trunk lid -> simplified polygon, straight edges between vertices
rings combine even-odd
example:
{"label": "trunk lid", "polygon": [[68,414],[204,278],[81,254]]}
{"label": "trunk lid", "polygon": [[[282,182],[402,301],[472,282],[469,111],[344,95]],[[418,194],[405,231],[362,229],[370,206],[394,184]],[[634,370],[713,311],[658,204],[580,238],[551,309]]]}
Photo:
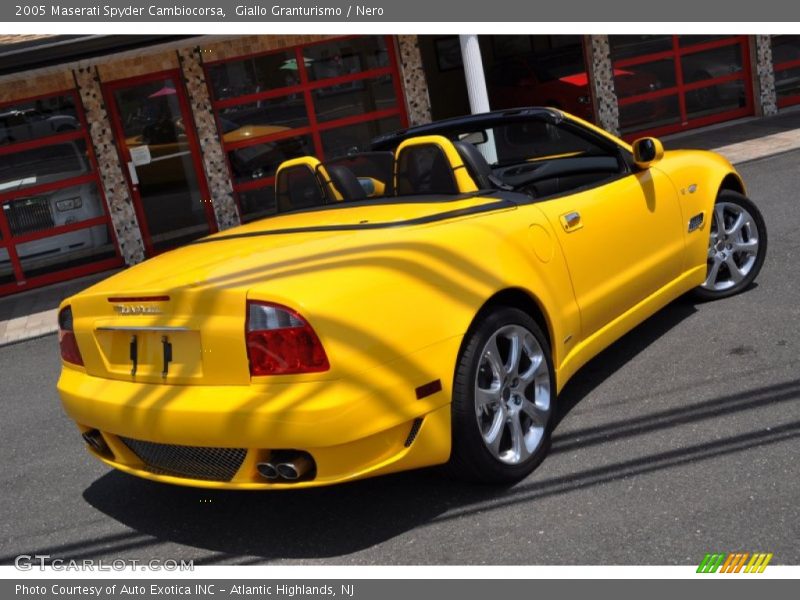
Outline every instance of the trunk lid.
{"label": "trunk lid", "polygon": [[246,302],[251,286],[275,280],[275,299],[302,307],[303,298],[285,298],[281,287],[289,277],[302,277],[304,264],[322,257],[335,261],[353,247],[363,250],[403,223],[422,224],[479,213],[498,203],[498,198],[470,198],[453,201],[363,206],[281,215],[223,232],[141,263],[103,281],[71,299],[76,335],[88,374],[99,377],[147,383],[225,385],[244,385],[251,382],[245,343]]}

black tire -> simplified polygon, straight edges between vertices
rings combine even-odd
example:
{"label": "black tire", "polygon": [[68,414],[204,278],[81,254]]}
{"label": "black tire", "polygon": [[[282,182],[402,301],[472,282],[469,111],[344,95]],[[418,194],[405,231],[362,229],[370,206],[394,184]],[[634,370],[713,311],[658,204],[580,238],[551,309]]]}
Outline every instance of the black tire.
{"label": "black tire", "polygon": [[[731,205],[739,207],[751,216],[754,231],[750,231],[750,237],[755,234],[758,247],[753,261],[744,277],[739,281],[727,287],[720,289],[711,289],[708,281],[694,289],[693,296],[702,301],[710,301],[726,298],[742,292],[751,286],[761,270],[766,256],[768,240],[766,225],[763,216],[755,203],[741,193],[730,190],[722,190],[718,195],[715,205],[713,219],[709,226],[709,248],[711,248],[717,228],[717,216],[718,208],[722,205]],[[736,253],[733,260],[741,261],[748,256]],[[709,257],[708,262],[709,270],[713,268],[714,258]],[[728,267],[722,265],[723,275]],[[726,220],[730,217],[726,211]]]}
{"label": "black tire", "polygon": [[[452,413],[452,448],[450,460],[446,469],[449,474],[459,479],[484,483],[505,484],[517,482],[531,473],[546,456],[549,446],[555,400],[555,381],[550,346],[545,335],[535,320],[523,311],[508,307],[498,307],[479,319],[466,335],[456,367],[453,390]],[[493,455],[489,449],[481,431],[476,406],[477,377],[487,343],[500,332],[507,330],[509,326],[523,329],[530,333],[538,345],[547,369],[546,375],[538,368],[535,383],[540,397],[547,396],[548,410],[537,449],[517,464],[510,464]],[[507,435],[510,444],[510,432],[505,429],[509,425],[503,424],[503,435]],[[534,364],[526,358],[529,369]],[[545,393],[543,385],[544,381],[548,387]],[[533,426],[533,420],[528,420],[528,425]],[[525,389],[532,390],[531,384]],[[524,421],[528,417],[519,417]]]}

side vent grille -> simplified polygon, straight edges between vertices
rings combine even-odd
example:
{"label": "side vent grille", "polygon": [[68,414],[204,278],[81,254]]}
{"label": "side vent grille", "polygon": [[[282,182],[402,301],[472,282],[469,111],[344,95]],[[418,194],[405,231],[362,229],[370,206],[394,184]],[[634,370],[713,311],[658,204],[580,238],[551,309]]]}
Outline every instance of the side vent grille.
{"label": "side vent grille", "polygon": [[405,447],[409,447],[412,445],[416,438],[422,425],[424,418],[416,418],[413,422],[410,431],[404,444]]}

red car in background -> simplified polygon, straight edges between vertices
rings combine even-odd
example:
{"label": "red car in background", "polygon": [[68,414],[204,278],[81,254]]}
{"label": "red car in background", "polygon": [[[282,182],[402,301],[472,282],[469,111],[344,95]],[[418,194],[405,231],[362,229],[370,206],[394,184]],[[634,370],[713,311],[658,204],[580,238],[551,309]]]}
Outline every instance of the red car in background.
{"label": "red car in background", "polygon": [[[549,106],[564,110],[589,121],[594,121],[594,116],[588,75],[581,54],[560,52],[518,55],[496,63],[488,69],[487,80],[491,106],[495,109],[504,109],[531,105]],[[654,91],[660,89],[662,83],[652,74],[621,68],[614,68],[614,77],[617,95],[622,98]],[[653,114],[641,115],[643,121],[657,117],[658,103],[653,103]]]}

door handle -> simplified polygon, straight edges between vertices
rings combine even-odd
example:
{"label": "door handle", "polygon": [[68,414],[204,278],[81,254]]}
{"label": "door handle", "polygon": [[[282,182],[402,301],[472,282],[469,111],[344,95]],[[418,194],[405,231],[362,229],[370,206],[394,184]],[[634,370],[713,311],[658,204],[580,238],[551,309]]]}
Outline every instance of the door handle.
{"label": "door handle", "polygon": [[572,232],[577,230],[583,227],[580,213],[576,211],[571,211],[571,212],[561,215],[560,219],[562,226],[567,233]]}

